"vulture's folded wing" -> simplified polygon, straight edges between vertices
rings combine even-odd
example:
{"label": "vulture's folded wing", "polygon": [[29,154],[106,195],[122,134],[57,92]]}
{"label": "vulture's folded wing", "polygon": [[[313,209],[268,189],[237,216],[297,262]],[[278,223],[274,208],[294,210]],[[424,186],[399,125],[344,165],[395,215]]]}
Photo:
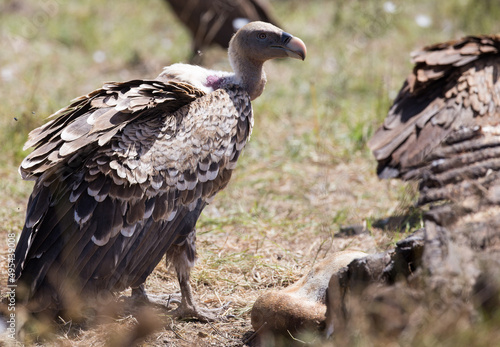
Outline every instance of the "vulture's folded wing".
{"label": "vulture's folded wing", "polygon": [[86,148],[102,146],[108,142],[116,133],[135,120],[153,116],[157,113],[169,114],[199,97],[204,96],[203,92],[187,84],[174,82],[166,83],[155,81],[134,80],[121,83],[107,83],[101,88],[89,94],[75,99],[71,105],[60,110],[51,116],[52,120],[31,132],[24,148],[34,147],[36,149],[21,163],[20,172],[24,179],[33,179],[60,163],[71,161],[72,155]]}

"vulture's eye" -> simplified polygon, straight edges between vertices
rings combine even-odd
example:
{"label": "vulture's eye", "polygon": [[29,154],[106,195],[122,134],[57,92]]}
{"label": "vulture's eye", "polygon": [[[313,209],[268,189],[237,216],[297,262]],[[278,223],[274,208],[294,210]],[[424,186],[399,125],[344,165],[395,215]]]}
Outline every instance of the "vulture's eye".
{"label": "vulture's eye", "polygon": [[258,36],[258,38],[262,40],[265,39],[266,39],[267,35],[264,33],[259,33]]}

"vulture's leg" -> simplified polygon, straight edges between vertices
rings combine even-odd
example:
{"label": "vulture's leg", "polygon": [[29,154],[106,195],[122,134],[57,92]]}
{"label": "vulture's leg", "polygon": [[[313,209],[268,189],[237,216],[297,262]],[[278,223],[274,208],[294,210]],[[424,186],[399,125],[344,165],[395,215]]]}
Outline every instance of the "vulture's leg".
{"label": "vulture's leg", "polygon": [[213,309],[201,308],[196,304],[192,293],[192,289],[189,281],[190,275],[190,267],[185,272],[179,271],[176,266],[179,283],[182,297],[181,302],[177,309],[173,313],[173,315],[179,318],[188,318],[193,317],[203,322],[213,321],[223,319],[224,317],[219,315],[229,307],[230,301],[219,308]]}
{"label": "vulture's leg", "polygon": [[173,315],[179,318],[188,318],[193,317],[204,322],[218,320],[224,317],[219,316],[227,307],[230,304],[228,303],[217,309],[211,309],[201,308],[197,305],[194,300],[190,283],[190,275],[191,269],[194,265],[196,258],[196,247],[195,243],[196,239],[196,232],[194,228],[189,234],[185,241],[181,244],[172,246],[167,255],[167,262],[171,262],[174,266],[176,271],[180,287],[182,297],[181,302],[177,309],[173,313]]}
{"label": "vulture's leg", "polygon": [[230,301],[219,308],[213,309],[201,308],[197,306],[193,297],[192,290],[190,283],[190,273],[191,269],[194,265],[196,257],[195,234],[195,229],[188,236],[185,241],[178,245],[171,246],[166,255],[167,268],[172,263],[175,267],[181,291],[181,297],[175,294],[171,295],[147,295],[143,285],[132,289],[132,296],[139,300],[144,300],[170,309],[170,303],[178,304],[178,307],[170,315],[179,318],[195,318],[203,322],[219,320],[225,318],[219,315],[228,308]]}

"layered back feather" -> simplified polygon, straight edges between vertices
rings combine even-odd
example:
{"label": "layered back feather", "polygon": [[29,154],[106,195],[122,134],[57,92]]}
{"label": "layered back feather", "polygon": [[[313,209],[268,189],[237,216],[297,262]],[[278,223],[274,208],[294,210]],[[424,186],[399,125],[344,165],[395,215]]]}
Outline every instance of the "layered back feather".
{"label": "layered back feather", "polygon": [[497,156],[500,152],[500,36],[469,36],[460,40],[433,45],[416,52],[412,56],[415,67],[400,91],[383,124],[377,131],[368,144],[378,162],[378,173],[381,178],[399,177],[406,180],[413,179],[421,180],[420,203],[463,197],[480,185],[495,181],[500,167],[500,160]]}
{"label": "layered back feather", "polygon": [[227,184],[241,151],[250,135],[253,123],[249,95],[237,86],[230,86],[207,94],[191,85],[170,80],[135,80],[122,83],[107,83],[100,89],[74,100],[71,105],[55,113],[52,120],[31,132],[26,147],[36,148],[21,164],[20,171],[23,178],[37,180],[28,204],[26,220],[16,251],[16,277],[20,286],[27,287],[26,300],[31,311],[64,307],[68,298],[84,294],[91,296],[103,291],[117,291],[142,284],[171,246],[182,244],[194,227],[203,207]]}

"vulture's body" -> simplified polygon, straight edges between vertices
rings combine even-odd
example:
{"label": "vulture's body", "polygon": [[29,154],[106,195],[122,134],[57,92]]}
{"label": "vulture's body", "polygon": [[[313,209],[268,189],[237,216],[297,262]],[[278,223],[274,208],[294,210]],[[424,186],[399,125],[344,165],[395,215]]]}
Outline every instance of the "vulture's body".
{"label": "vulture's body", "polygon": [[[368,144],[379,163],[377,172],[381,178],[399,177],[405,179],[421,179],[420,203],[457,198],[465,192],[495,179],[500,168],[500,115],[500,36],[470,36],[457,41],[438,44],[426,48],[413,54],[414,70],[407,79],[389,112],[388,116]],[[477,182],[471,183],[471,178]]]}
{"label": "vulture's body", "polygon": [[263,21],[277,25],[270,13],[269,5],[266,0],[166,0],[178,18],[187,28],[190,32],[192,39],[193,60],[199,59],[198,53],[208,46],[216,44],[224,48],[228,48],[229,42],[234,33],[243,25],[252,21]]}
{"label": "vulture's body", "polygon": [[128,287],[139,289],[165,253],[174,265],[180,281],[184,304],[196,311],[191,300],[189,273],[195,259],[195,224],[204,206],[228,183],[237,160],[251,133],[253,122],[251,101],[262,93],[265,81],[262,65],[264,61],[277,57],[305,58],[305,45],[299,40],[269,24],[256,22],[243,27],[234,38],[228,54],[235,73],[214,71],[178,63],[167,68],[155,79],[106,84],[100,89],[74,100],[72,104],[53,115],[54,119],[31,132],[26,146],[36,148],[20,165],[22,178],[36,180],[28,205],[25,225],[16,250],[16,276],[22,299],[31,311],[66,310],[74,298],[98,298],[107,293],[116,293]]}

